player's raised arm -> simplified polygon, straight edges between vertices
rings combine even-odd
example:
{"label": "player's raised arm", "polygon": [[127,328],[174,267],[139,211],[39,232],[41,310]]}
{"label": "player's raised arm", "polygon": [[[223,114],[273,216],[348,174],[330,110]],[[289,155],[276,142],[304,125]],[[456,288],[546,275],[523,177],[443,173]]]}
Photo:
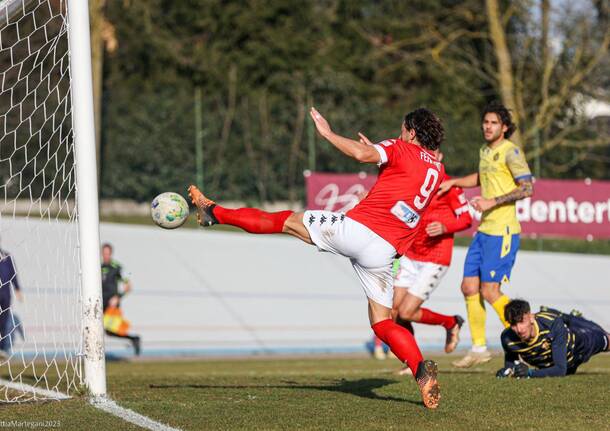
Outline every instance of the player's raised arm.
{"label": "player's raised arm", "polygon": [[362,163],[380,163],[381,156],[374,146],[362,142],[363,139],[361,135],[361,142],[340,136],[333,132],[328,122],[313,106],[310,111],[310,115],[319,133],[323,137],[344,154]]}
{"label": "player's raised arm", "polygon": [[478,173],[474,173],[463,177],[452,178],[441,183],[438,190],[438,194],[440,195],[444,194],[448,191],[453,187],[470,188],[477,187],[479,184],[479,177]]}

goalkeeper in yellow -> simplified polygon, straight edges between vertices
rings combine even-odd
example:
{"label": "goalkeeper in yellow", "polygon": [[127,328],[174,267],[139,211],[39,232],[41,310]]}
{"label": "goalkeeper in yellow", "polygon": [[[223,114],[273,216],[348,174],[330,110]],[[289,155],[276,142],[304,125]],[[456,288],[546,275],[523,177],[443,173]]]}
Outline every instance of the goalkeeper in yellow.
{"label": "goalkeeper in yellow", "polygon": [[479,171],[470,175],[445,181],[439,186],[439,193],[444,193],[454,186],[465,188],[481,186],[481,195],[472,199],[471,204],[475,209],[482,212],[482,218],[477,232],[468,250],[464,266],[464,273],[461,289],[465,299],[472,340],[472,348],[464,357],[452,364],[457,367],[466,368],[491,360],[491,353],[487,350],[485,328],[486,318],[485,301],[492,305],[505,327],[509,327],[504,316],[504,308],[510,300],[501,290],[501,284],[509,280],[519,246],[520,225],[516,216],[516,201],[533,195],[532,176],[523,152],[520,148],[508,139],[515,129],[509,109],[497,103],[491,103],[485,109],[482,116],[482,131],[486,144],[481,147]]}

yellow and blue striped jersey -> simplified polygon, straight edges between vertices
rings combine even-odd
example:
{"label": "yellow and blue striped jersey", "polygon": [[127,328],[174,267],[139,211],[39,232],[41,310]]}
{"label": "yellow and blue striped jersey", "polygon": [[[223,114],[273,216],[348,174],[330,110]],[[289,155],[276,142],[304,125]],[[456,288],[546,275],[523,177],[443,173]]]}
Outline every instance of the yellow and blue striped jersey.
{"label": "yellow and blue striped jersey", "polygon": [[515,360],[521,360],[539,369],[532,371],[532,377],[559,376],[574,373],[579,365],[589,360],[592,355],[608,348],[605,331],[595,323],[583,318],[565,314],[553,309],[548,309],[535,314],[536,336],[528,342],[522,341],[512,329],[508,328],[504,330],[501,336],[502,345],[505,353],[505,367],[513,367]]}
{"label": "yellow and blue striped jersey", "polygon": [[[479,179],[482,197],[488,199],[504,195],[516,189],[516,180],[531,177],[531,173],[523,152],[519,147],[510,141],[506,139],[493,149],[486,144],[482,146],[480,150]],[[509,235],[520,233],[521,229],[516,214],[516,207],[514,202],[496,207],[484,212],[478,230],[489,235]]]}

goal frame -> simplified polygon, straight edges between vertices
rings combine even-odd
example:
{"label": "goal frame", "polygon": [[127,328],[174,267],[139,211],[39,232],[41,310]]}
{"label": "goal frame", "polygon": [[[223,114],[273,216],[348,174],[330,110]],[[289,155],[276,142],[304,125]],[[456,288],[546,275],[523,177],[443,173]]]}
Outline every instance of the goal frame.
{"label": "goal frame", "polygon": [[99,218],[97,174],[91,58],[88,0],[67,0],[68,34],[70,65],[70,80],[76,168],[76,186],[82,293],[82,325],[84,372],[84,383],[93,397],[106,397],[105,355],[101,280]]}

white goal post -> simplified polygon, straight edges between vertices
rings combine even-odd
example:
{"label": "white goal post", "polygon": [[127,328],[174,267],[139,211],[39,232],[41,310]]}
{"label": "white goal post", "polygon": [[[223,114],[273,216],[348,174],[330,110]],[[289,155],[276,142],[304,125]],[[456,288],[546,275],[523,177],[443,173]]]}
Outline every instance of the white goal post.
{"label": "white goal post", "polygon": [[93,101],[89,18],[88,1],[80,0],[69,0],[68,5],[68,25],[73,118],[76,161],[77,203],[79,226],[80,252],[82,275],[84,360],[85,364],[85,383],[93,396],[106,396],[106,388],[104,336],[102,320],[102,304],[100,256],[99,219],[96,153]]}
{"label": "white goal post", "polygon": [[83,384],[94,397],[106,396],[105,358],[102,309],[97,175],[92,88],[88,0],[5,0],[0,2],[0,176],[2,180],[0,187],[0,403],[63,398],[79,392]]}

